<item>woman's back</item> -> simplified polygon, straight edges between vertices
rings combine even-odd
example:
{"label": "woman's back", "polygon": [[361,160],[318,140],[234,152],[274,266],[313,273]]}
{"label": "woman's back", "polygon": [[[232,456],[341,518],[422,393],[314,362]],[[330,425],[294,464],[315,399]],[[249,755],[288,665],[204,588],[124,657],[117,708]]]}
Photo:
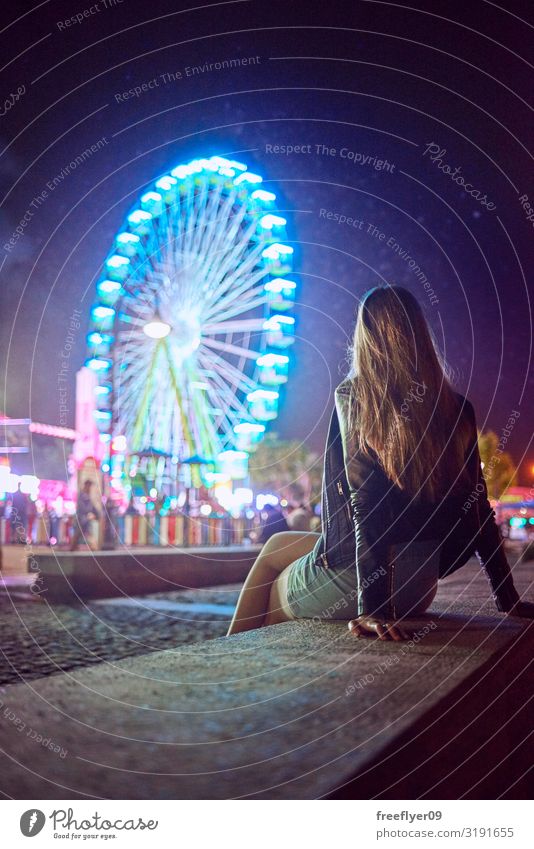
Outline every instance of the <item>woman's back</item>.
{"label": "woman's back", "polygon": [[[362,451],[351,409],[355,380],[341,382],[335,393],[336,403],[335,416],[340,437],[326,446],[330,458],[325,464],[329,479],[341,475],[346,482],[347,495],[351,505],[350,516],[343,529],[337,524],[341,541],[336,550],[341,563],[353,555],[361,585],[368,583],[368,576],[376,571],[378,565],[388,560],[388,549],[399,543],[410,543],[433,540],[440,549],[439,578],[459,569],[475,552],[487,572],[499,609],[508,609],[517,598],[481,470],[475,413],[471,403],[460,394],[455,392],[459,411],[452,425],[460,429],[465,446],[461,462],[447,454],[446,443],[438,462],[446,467],[442,480],[451,482],[436,499],[408,491],[389,478],[377,454],[372,450]],[[376,587],[361,598],[361,609],[376,604],[381,591]],[[326,479],[325,487],[328,492],[330,482]]]}
{"label": "woman's back", "polygon": [[[360,463],[367,460],[364,466],[367,476],[366,485],[373,488],[375,497],[394,520],[398,531],[405,527],[408,520],[411,526],[424,517],[436,516],[436,521],[444,512],[461,506],[477,483],[477,470],[474,462],[473,443],[476,438],[476,427],[472,405],[461,393],[453,392],[455,404],[448,421],[441,424],[436,454],[422,474],[421,485],[433,473],[439,487],[436,492],[422,486],[418,489],[402,487],[402,478],[395,480],[390,477],[379,452],[369,446],[363,451],[359,437],[357,413],[353,411],[356,405],[357,378],[345,379],[337,388],[335,393],[341,440],[341,452],[347,460],[357,455]],[[414,442],[421,441],[421,434],[416,434]],[[428,398],[429,407],[432,408],[433,400]]]}

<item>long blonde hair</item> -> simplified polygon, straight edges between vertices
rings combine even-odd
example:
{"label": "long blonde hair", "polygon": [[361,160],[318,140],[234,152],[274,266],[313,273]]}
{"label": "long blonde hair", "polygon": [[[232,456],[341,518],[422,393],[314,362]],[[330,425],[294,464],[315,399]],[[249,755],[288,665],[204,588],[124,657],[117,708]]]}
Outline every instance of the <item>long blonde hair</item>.
{"label": "long blonde hair", "polygon": [[435,501],[449,492],[460,488],[465,477],[464,460],[469,434],[466,416],[460,416],[460,398],[451,387],[446,366],[439,354],[420,306],[414,296],[404,287],[391,285],[371,289],[364,296],[359,307],[352,350],[353,382],[351,396],[351,425],[360,451],[370,455],[373,451],[389,479],[413,499]]}

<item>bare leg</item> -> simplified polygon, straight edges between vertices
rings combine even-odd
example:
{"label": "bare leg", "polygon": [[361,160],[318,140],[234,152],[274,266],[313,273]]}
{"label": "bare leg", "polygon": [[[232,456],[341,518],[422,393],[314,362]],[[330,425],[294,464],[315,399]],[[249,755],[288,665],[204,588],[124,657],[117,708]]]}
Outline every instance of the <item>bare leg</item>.
{"label": "bare leg", "polygon": [[264,545],[243,585],[227,636],[240,632],[261,627],[268,611],[272,584],[280,573],[291,563],[312,550],[318,538],[318,533],[290,531],[274,534]]}

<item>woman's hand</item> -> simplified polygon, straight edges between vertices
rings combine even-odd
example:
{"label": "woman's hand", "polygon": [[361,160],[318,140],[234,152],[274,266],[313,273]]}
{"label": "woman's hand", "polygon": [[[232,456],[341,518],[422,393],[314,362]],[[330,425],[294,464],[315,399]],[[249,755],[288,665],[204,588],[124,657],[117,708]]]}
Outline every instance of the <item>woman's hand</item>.
{"label": "woman's hand", "polygon": [[526,618],[534,619],[534,603],[528,602],[518,601],[508,612],[507,610],[508,615],[517,616],[521,617]]}
{"label": "woman's hand", "polygon": [[364,615],[349,621],[348,626],[349,630],[358,638],[362,636],[366,637],[375,636],[382,640],[402,641],[410,638],[404,629],[400,626],[398,622],[380,619],[376,617]]}

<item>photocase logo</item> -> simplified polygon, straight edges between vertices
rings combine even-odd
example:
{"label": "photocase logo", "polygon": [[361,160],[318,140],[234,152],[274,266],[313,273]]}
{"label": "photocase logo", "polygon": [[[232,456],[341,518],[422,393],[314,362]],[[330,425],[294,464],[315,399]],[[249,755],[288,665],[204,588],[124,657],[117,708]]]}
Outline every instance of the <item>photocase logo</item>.
{"label": "photocase logo", "polygon": [[23,835],[28,837],[32,837],[36,835],[41,831],[45,824],[46,820],[45,814],[41,811],[37,809],[30,809],[23,813],[20,819],[20,828]]}

